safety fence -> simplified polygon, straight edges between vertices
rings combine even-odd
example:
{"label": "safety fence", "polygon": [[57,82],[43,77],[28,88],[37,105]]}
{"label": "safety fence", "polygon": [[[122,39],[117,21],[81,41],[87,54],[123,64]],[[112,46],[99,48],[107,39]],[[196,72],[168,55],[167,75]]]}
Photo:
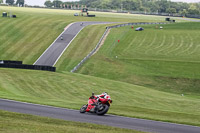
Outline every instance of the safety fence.
{"label": "safety fence", "polygon": [[78,70],[79,67],[88,59],[94,54],[99,47],[102,41],[107,33],[109,29],[110,28],[106,28],[106,30],[101,38],[96,46],[84,59],[76,66],[70,71],[72,72],[76,72],[74,71]]}
{"label": "safety fence", "polygon": [[25,69],[37,70],[50,71],[55,72],[56,70],[56,68],[55,67],[47,66],[33,65],[22,64],[22,61],[14,61],[0,60],[0,67],[5,68],[10,68]]}
{"label": "safety fence", "polygon": [[116,25],[107,27],[107,28],[111,29],[112,28],[117,28],[131,25],[151,25],[156,24],[154,25],[158,24],[156,25],[161,24],[168,24],[164,22],[140,22],[138,23],[128,23]]}
{"label": "safety fence", "polygon": [[168,24],[164,22],[148,22],[150,23],[146,22],[141,22],[139,23],[128,23],[122,24],[111,26],[106,27],[106,30],[101,38],[94,49],[83,59],[80,63],[71,70],[71,72],[74,72],[78,70],[79,67],[80,69],[80,66],[90,58],[96,51],[99,47],[102,41],[108,32],[109,29],[122,27],[132,25],[151,25],[156,24],[154,25],[158,24],[156,25],[161,24]]}

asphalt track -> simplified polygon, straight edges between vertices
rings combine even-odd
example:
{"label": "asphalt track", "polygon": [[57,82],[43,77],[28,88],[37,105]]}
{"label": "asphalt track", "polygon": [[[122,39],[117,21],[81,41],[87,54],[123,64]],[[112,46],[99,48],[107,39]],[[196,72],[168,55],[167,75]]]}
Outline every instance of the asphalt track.
{"label": "asphalt track", "polygon": [[184,20],[192,22],[200,22],[200,19],[196,19],[186,18],[175,18],[174,16],[174,19]]}
{"label": "asphalt track", "polygon": [[200,127],[191,126],[185,125],[168,123],[149,120],[138,119],[134,118],[123,117],[111,115],[100,116],[93,114],[88,113],[82,114],[78,113],[80,112],[76,110],[71,110],[63,108],[59,108],[55,107],[40,105],[28,103],[19,102],[10,100],[0,99],[0,109],[8,111],[35,115],[47,117],[59,119],[71,121],[74,121],[87,123],[91,123],[110,126],[122,128],[132,129],[140,131],[158,133],[200,133]]}
{"label": "asphalt track", "polygon": [[[102,24],[109,24],[114,22],[112,22],[77,22],[69,25],[58,37],[46,50],[38,59],[34,64],[35,65],[50,66],[54,66],[56,63],[73,40],[84,27],[89,25]],[[81,23],[82,23],[84,24],[82,25]],[[62,37],[63,39],[60,38]]]}

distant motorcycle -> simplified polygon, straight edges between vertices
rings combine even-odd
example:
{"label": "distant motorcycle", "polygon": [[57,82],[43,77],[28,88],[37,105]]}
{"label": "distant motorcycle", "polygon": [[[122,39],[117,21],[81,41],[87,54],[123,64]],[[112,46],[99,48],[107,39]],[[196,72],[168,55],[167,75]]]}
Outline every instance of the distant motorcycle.
{"label": "distant motorcycle", "polygon": [[106,98],[103,98],[94,96],[94,92],[90,98],[89,97],[88,103],[87,105],[83,105],[80,109],[80,113],[90,112],[91,113],[96,113],[98,115],[103,115],[107,113],[109,109],[110,105],[112,102],[112,101],[109,95],[106,96]]}

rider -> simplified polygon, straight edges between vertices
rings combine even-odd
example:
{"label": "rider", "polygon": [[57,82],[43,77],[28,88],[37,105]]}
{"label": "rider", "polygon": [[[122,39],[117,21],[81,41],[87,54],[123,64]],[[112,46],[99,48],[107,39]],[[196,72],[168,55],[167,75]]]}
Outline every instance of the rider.
{"label": "rider", "polygon": [[94,99],[100,100],[109,99],[111,98],[107,96],[109,96],[107,92],[103,92],[101,95],[97,95],[95,96],[93,92],[92,95],[90,98],[92,99],[96,98]]}
{"label": "rider", "polygon": [[[98,101],[101,100],[99,101],[104,101],[105,100],[106,102],[106,99],[110,99],[110,97],[107,92],[104,92],[100,95],[94,95],[94,93],[92,93],[92,96],[88,99],[93,99]],[[94,109],[93,107],[95,106],[93,105],[92,104],[91,102],[89,105],[88,103],[88,107],[87,110],[89,111],[90,109],[90,112],[94,112],[95,107]]]}

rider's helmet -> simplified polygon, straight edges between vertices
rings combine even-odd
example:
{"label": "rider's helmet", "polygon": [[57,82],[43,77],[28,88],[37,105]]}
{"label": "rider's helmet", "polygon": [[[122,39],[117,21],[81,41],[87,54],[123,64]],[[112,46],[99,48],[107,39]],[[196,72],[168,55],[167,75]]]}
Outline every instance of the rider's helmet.
{"label": "rider's helmet", "polygon": [[108,95],[108,93],[107,92],[103,92],[102,95]]}

